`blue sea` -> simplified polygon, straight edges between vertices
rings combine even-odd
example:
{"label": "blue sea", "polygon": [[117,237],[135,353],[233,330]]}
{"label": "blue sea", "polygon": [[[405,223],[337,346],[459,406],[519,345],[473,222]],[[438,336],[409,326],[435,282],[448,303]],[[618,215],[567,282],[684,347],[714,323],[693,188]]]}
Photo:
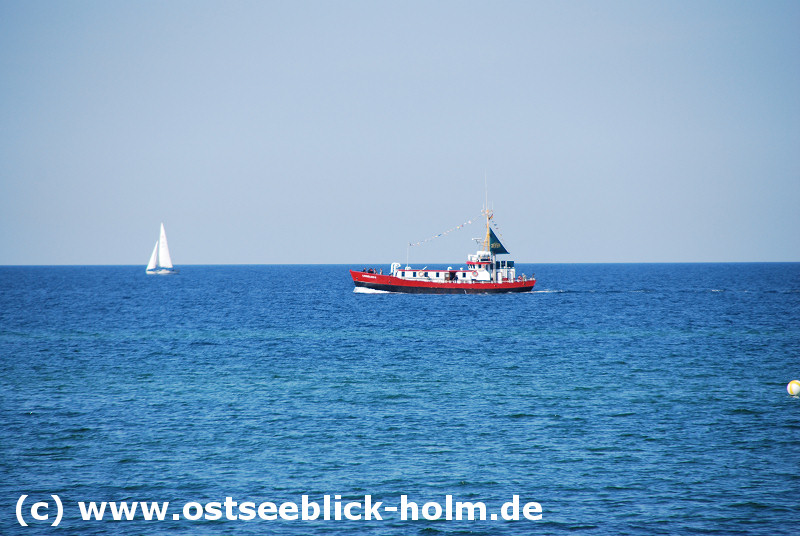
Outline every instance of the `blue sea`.
{"label": "blue sea", "polygon": [[[800,399],[787,394],[786,383],[800,377],[800,264],[569,264],[517,265],[538,278],[535,293],[507,295],[417,295],[353,293],[347,265],[182,266],[179,276],[146,276],[143,266],[93,267],[0,267],[0,534],[375,535],[448,535],[611,534],[618,535],[771,534],[795,532],[800,517]],[[420,508],[418,521],[384,509],[381,520],[244,519],[243,503],[300,503],[303,495],[320,506],[325,500],[360,503],[349,512],[364,514],[364,498],[399,508],[403,494]],[[520,504],[540,504],[540,520],[436,519],[436,505],[447,500],[484,504],[489,517],[517,495]],[[165,520],[113,520],[107,507],[103,520],[83,519],[79,503],[170,502]],[[230,520],[223,503],[229,496],[237,505]],[[58,507],[53,495],[62,503],[63,516],[53,529]],[[214,502],[222,504],[220,519],[214,519]]]}

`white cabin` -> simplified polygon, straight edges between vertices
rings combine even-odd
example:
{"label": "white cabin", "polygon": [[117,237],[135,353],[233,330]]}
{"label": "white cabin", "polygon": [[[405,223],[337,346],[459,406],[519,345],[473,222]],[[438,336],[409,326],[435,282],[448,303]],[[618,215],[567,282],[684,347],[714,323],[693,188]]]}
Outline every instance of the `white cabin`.
{"label": "white cabin", "polygon": [[407,266],[402,269],[400,263],[392,263],[391,268],[391,275],[405,280],[418,281],[427,281],[441,283],[501,283],[515,280],[516,276],[514,261],[492,260],[492,255],[487,251],[479,251],[475,254],[468,256],[466,268],[462,267],[455,269],[453,267],[429,269],[427,266],[420,269]]}

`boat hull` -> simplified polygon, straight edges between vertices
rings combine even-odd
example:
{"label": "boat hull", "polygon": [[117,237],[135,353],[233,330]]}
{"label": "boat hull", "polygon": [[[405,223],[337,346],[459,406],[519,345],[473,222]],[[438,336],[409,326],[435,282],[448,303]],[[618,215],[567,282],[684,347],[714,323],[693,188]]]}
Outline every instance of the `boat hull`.
{"label": "boat hull", "polygon": [[155,269],[151,270],[146,270],[146,274],[149,275],[174,275],[179,273],[180,272],[176,269]]}
{"label": "boat hull", "polygon": [[469,283],[422,281],[403,279],[389,275],[375,274],[351,270],[350,273],[356,287],[365,288],[378,291],[423,294],[485,294],[530,292],[535,284],[535,278],[523,281],[511,281],[500,283],[477,282]]}

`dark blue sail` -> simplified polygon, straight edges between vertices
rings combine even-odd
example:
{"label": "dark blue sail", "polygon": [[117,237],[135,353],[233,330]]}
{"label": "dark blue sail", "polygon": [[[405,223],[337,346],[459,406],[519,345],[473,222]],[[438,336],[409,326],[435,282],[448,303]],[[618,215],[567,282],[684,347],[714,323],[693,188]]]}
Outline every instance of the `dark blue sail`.
{"label": "dark blue sail", "polygon": [[509,254],[509,253],[499,240],[493,231],[489,228],[489,248],[490,252],[494,255],[499,254]]}

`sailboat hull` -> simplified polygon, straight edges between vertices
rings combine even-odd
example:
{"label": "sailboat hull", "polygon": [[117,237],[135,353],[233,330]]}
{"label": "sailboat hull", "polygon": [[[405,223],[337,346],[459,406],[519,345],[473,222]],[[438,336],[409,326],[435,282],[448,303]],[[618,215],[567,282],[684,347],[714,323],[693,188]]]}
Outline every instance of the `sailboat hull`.
{"label": "sailboat hull", "polygon": [[176,268],[156,268],[152,270],[147,270],[144,272],[148,275],[175,275],[180,271]]}
{"label": "sailboat hull", "polygon": [[151,270],[146,270],[146,275],[174,275],[180,272],[178,270],[173,268],[173,269],[158,268]]}

